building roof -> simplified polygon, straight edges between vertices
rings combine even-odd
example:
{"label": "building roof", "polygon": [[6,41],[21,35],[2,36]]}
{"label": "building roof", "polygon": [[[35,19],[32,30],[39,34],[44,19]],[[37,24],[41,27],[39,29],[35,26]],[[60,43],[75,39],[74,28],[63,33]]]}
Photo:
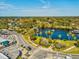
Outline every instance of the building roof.
{"label": "building roof", "polygon": [[4,29],[2,29],[1,31],[0,29],[0,34],[6,35],[10,34],[8,30]]}
{"label": "building roof", "polygon": [[0,42],[8,41],[8,39],[4,39],[0,37]]}
{"label": "building roof", "polygon": [[0,54],[0,59],[8,59],[8,57],[1,53]]}

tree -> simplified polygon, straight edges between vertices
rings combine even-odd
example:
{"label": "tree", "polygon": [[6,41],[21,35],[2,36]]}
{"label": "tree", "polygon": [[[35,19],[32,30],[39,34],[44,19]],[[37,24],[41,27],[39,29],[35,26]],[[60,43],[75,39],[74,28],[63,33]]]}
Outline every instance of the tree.
{"label": "tree", "polygon": [[15,59],[22,59],[22,57],[21,56],[17,56],[17,58]]}
{"label": "tree", "polygon": [[77,47],[79,47],[79,41],[78,39],[76,43],[73,44]]}

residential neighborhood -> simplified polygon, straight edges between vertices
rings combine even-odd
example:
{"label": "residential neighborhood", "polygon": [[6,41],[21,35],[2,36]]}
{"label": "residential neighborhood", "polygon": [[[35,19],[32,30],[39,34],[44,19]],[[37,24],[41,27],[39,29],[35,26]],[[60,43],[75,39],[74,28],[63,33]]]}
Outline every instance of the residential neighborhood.
{"label": "residential neighborhood", "polygon": [[79,59],[79,0],[0,0],[0,59]]}
{"label": "residential neighborhood", "polygon": [[[78,29],[79,31],[78,25],[75,21],[79,22],[79,20],[74,20],[75,18],[79,18],[77,17],[68,17],[67,16],[68,20],[64,20],[65,18],[62,17],[59,19],[60,17],[30,17],[31,18],[27,17],[18,17],[20,18],[14,17],[10,18],[8,17],[4,18],[6,17],[0,17],[0,20],[4,20],[3,21],[1,21],[0,23],[3,23],[4,25],[8,25],[6,27],[1,25],[0,26],[2,26],[0,30],[0,48],[1,58],[4,55],[5,56],[9,59],[33,59],[31,58],[36,59],[47,59],[45,58],[50,59],[48,58],[53,59],[59,59],[57,58],[64,59],[78,59],[79,57],[78,58],[79,52],[78,52],[79,50],[79,36]],[[77,25],[73,27],[72,22],[74,23],[74,25]],[[69,19],[71,18],[74,21],[72,21]],[[5,22],[4,21],[7,21],[7,23],[5,24]],[[54,20],[55,18],[56,20]],[[57,20],[58,18],[59,20]],[[62,21],[61,19],[62,19],[63,19]],[[71,21],[70,23],[69,21],[70,21]],[[40,51],[41,49],[41,53]],[[41,19],[43,20],[40,20]],[[63,24],[65,25],[62,25]],[[70,25],[67,25],[68,24]]]}

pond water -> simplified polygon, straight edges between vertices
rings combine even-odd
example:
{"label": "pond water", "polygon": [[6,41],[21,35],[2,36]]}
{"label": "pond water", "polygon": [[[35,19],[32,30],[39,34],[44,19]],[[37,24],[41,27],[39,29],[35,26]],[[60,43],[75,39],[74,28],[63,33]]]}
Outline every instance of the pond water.
{"label": "pond water", "polygon": [[71,32],[65,31],[67,30],[54,29],[39,29],[39,32],[34,35],[44,37],[48,38],[57,39],[59,39],[64,40],[62,39],[70,40],[74,40],[79,39],[79,34],[74,34]]}

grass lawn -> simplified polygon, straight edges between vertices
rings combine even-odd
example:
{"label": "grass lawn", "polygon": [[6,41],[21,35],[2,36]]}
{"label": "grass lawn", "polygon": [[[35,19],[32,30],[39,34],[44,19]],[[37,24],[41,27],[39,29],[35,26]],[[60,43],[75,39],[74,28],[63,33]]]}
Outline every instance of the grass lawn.
{"label": "grass lawn", "polygon": [[[55,40],[52,40],[52,44],[54,44],[53,42],[55,41],[55,42],[58,42],[67,46],[65,48],[60,48],[60,49],[55,48],[53,49],[54,51],[59,51],[64,53],[70,53],[70,54],[79,54],[79,48],[76,47],[76,48],[74,48],[66,52],[63,52],[63,50],[67,49],[75,45],[74,44],[76,41],[70,41],[70,40],[66,40],[65,42],[64,40],[57,40],[55,39]],[[39,45],[39,42],[40,42],[41,37],[36,37],[37,38],[34,42],[31,41],[31,42],[29,41],[28,36],[23,35],[24,39],[25,42],[29,42],[31,45],[35,46],[33,43],[35,43],[36,45]],[[49,40],[48,38],[46,40]],[[41,46],[45,48],[44,46]],[[47,48],[47,47],[46,48]]]}
{"label": "grass lawn", "polygon": [[74,48],[66,52],[63,53],[75,54],[79,54],[79,48],[77,47]]}
{"label": "grass lawn", "polygon": [[22,35],[23,39],[26,43],[30,44],[35,47],[37,46],[37,45],[33,43],[30,39],[28,35]]}
{"label": "grass lawn", "polygon": [[[79,54],[79,48],[77,47],[71,49],[71,50],[64,52],[62,51],[69,48],[70,47],[74,46],[74,43],[77,41],[72,41],[66,40],[68,41],[61,40],[57,40],[55,41],[63,44],[66,44],[66,47],[65,48],[57,49],[56,48],[53,50],[58,51],[68,54],[68,53],[71,54]],[[53,39],[53,41],[54,41],[54,40]]]}
{"label": "grass lawn", "polygon": [[62,51],[71,47],[75,45],[73,44],[77,41],[72,41],[66,40],[68,41],[60,40],[52,40],[54,43],[54,41],[57,42],[62,43],[60,44],[67,46],[59,49],[55,48],[53,50],[62,52]]}
{"label": "grass lawn", "polygon": [[[64,44],[68,47],[69,47],[73,46],[76,41],[72,41],[68,40],[64,41],[65,40],[55,40],[55,41],[60,43],[63,44]],[[54,41],[53,39],[52,41]]]}

